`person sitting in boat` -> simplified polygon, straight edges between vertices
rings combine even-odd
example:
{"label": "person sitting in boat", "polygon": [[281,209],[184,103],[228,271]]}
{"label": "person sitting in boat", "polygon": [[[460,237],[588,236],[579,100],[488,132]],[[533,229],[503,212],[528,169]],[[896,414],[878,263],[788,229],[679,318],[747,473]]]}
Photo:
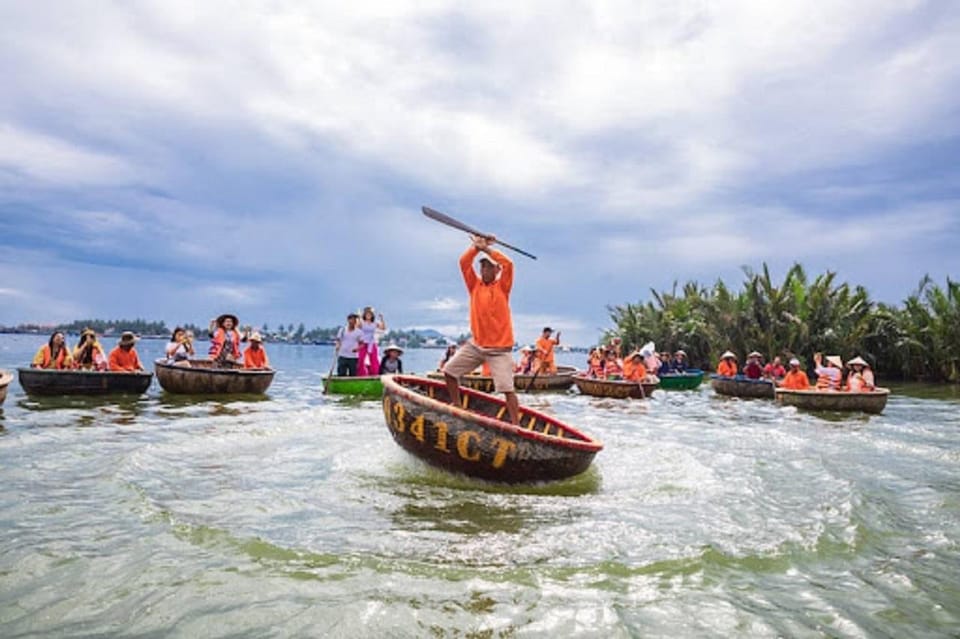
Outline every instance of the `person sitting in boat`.
{"label": "person sitting in boat", "polygon": [[604,361],[603,372],[603,378],[610,380],[618,380],[623,378],[624,370],[621,361],[613,350],[608,350]]}
{"label": "person sitting in boat", "polygon": [[220,316],[211,322],[210,331],[211,335],[209,353],[210,359],[214,360],[218,366],[227,366],[239,363],[242,356],[240,348],[241,341],[245,341],[238,330],[239,321],[235,315],[227,313]]}
{"label": "person sitting in boat", "polygon": [[604,351],[599,346],[591,350],[587,362],[588,377],[603,379],[603,373]]}
{"label": "person sitting in boat", "polygon": [[538,370],[540,374],[547,375],[554,374],[557,369],[555,361],[555,347],[560,344],[560,337],[561,333],[558,331],[555,337],[550,337],[553,332],[551,327],[545,327],[542,332],[541,336],[536,342],[536,358],[539,363]]}
{"label": "person sitting in boat", "polygon": [[346,327],[341,327],[335,342],[335,348],[338,356],[337,363],[337,376],[356,376],[358,369],[358,355],[362,338],[362,331],[359,325],[359,313],[350,313],[347,317],[347,323]]}
{"label": "person sitting in boat", "polygon": [[64,334],[59,331],[55,331],[50,337],[47,344],[44,344],[37,352],[32,360],[31,367],[36,368],[62,370],[71,368],[73,364],[72,358],[66,345]]}
{"label": "person sitting in boat", "polygon": [[639,351],[635,351],[623,360],[623,378],[628,381],[642,382],[647,375],[647,370],[643,362],[643,357]]}
{"label": "person sitting in boat", "polygon": [[357,376],[379,376],[379,356],[377,342],[377,332],[386,332],[386,325],[382,314],[376,315],[374,308],[368,306],[363,309],[359,325],[362,333],[358,354],[358,363]]}
{"label": "person sitting in boat", "polygon": [[531,373],[533,366],[534,354],[537,350],[533,347],[525,345],[520,348],[520,356],[514,370],[516,374],[526,375]]}
{"label": "person sitting in boat", "polygon": [[380,374],[403,374],[402,360],[400,359],[404,350],[394,343],[392,343],[385,348],[383,357],[379,364],[379,368]]}
{"label": "person sitting in boat", "polygon": [[781,379],[786,375],[786,371],[781,362],[781,358],[775,355],[774,359],[763,368],[763,377],[768,379],[775,380]]}
{"label": "person sitting in boat", "polygon": [[619,359],[621,356],[622,350],[622,341],[620,337],[613,337],[609,343],[602,349],[604,353],[607,351],[612,350],[615,352],[615,356]]}
{"label": "person sitting in boat", "polygon": [[763,369],[761,362],[762,355],[758,351],[753,351],[748,354],[747,362],[743,368],[744,375],[749,379],[754,380],[758,380],[762,377]]}
{"label": "person sitting in boat", "polygon": [[814,354],[815,372],[817,376],[816,388],[819,390],[840,390],[841,388],[843,363],[841,358],[836,355],[826,356],[827,365],[823,366],[823,356],[820,352]]}
{"label": "person sitting in boat", "polygon": [[875,381],[873,373],[868,363],[858,356],[847,362],[847,365],[851,370],[847,377],[847,387],[850,392],[872,392],[875,388]]}
{"label": "person sitting in boat", "polygon": [[677,350],[674,354],[673,358],[671,361],[671,372],[682,374],[688,369],[687,356],[684,350]]}
{"label": "person sitting in boat", "polygon": [[456,344],[451,344],[446,347],[444,355],[441,359],[438,364],[437,370],[441,370],[446,363],[455,353],[458,347]]}
{"label": "person sitting in boat", "polygon": [[259,332],[255,331],[248,338],[249,344],[243,354],[243,369],[261,370],[270,368],[269,360],[266,351],[263,347],[263,338]]}
{"label": "person sitting in boat", "polygon": [[800,367],[800,360],[794,357],[789,360],[790,370],[785,375],[779,385],[781,388],[791,390],[809,390],[810,384],[807,374]]}
{"label": "person sitting in boat", "polygon": [[733,352],[728,350],[721,355],[721,360],[718,365],[716,371],[717,375],[725,377],[736,377],[738,372],[737,367],[737,360],[736,356]]}
{"label": "person sitting in boat", "polygon": [[137,338],[133,332],[129,331],[123,331],[117,345],[109,354],[109,370],[123,372],[135,372],[144,370],[136,350],[134,346]]}
{"label": "person sitting in boat", "polygon": [[176,327],[173,332],[170,340],[165,347],[166,362],[169,364],[175,364],[183,366],[189,366],[189,359],[196,354],[193,345],[192,335],[188,335],[187,331],[181,327]]}
{"label": "person sitting in boat", "polygon": [[74,367],[84,370],[97,370],[102,371],[108,369],[108,359],[102,346],[98,340],[95,332],[92,328],[86,327],[81,333],[80,340],[74,350],[73,355]]}
{"label": "person sitting in boat", "polygon": [[673,363],[672,358],[668,352],[661,352],[658,358],[660,361],[660,366],[657,375],[661,375],[668,374],[673,371]]}

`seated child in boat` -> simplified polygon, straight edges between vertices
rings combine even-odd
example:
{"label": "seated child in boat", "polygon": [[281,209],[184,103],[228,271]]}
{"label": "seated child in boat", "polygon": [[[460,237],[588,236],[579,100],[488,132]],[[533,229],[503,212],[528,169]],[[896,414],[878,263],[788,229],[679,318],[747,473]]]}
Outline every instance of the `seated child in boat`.
{"label": "seated child in boat", "polygon": [[192,333],[188,334],[186,330],[181,327],[176,327],[173,332],[170,342],[165,346],[166,363],[182,366],[190,366],[189,359],[196,354],[193,345]]}
{"label": "seated child in boat", "polygon": [[391,344],[385,348],[383,357],[380,362],[379,371],[380,374],[403,374],[402,360],[400,358],[404,352],[397,344]]}

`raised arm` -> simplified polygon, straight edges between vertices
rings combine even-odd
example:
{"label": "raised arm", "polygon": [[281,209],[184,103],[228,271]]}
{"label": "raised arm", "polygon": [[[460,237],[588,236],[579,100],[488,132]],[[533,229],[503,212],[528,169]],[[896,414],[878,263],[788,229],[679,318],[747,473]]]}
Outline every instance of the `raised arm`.
{"label": "raised arm", "polygon": [[461,271],[468,291],[472,291],[476,286],[479,280],[473,266],[473,261],[480,251],[474,246],[470,246],[462,255],[459,261]]}

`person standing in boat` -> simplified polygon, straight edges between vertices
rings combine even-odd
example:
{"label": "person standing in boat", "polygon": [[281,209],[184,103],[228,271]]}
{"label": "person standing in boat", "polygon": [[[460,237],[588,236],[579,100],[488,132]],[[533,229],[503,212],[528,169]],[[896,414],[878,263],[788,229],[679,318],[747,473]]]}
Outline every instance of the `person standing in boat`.
{"label": "person standing in boat", "polygon": [[[461,271],[470,299],[470,317],[472,336],[443,367],[451,402],[455,405],[460,405],[459,379],[482,364],[489,364],[496,392],[504,393],[510,420],[513,424],[519,423],[519,402],[515,391],[512,352],[514,337],[509,299],[514,277],[514,265],[507,256],[491,247],[496,241],[494,237],[473,236],[472,245],[464,252],[459,261]],[[480,260],[480,277],[475,272],[473,261],[481,252],[485,254]]]}
{"label": "person standing in boat", "polygon": [[117,345],[109,354],[109,371],[132,372],[143,371],[144,369],[134,346],[137,339],[134,333],[130,331],[124,331]]}
{"label": "person standing in boat", "polygon": [[382,314],[376,316],[373,307],[364,307],[361,317],[360,326],[362,336],[358,353],[358,376],[379,376],[379,356],[377,344],[377,331],[386,332],[386,325]]}
{"label": "person standing in boat", "polygon": [[723,377],[736,377],[737,373],[737,359],[735,354],[728,350],[721,355],[721,360],[716,369],[716,374]]}
{"label": "person standing in boat", "polygon": [[358,356],[362,334],[359,322],[360,316],[356,313],[350,313],[347,317],[347,323],[346,327],[341,327],[336,339],[335,348],[338,355],[337,360],[337,376],[357,376],[358,370]]}
{"label": "person standing in boat", "polygon": [[84,370],[107,370],[108,364],[108,360],[105,352],[102,346],[98,340],[94,329],[87,327],[81,333],[80,340],[74,350],[73,355],[74,365],[78,368]]}
{"label": "person standing in boat", "polygon": [[64,334],[59,331],[55,331],[50,337],[47,344],[43,345],[37,352],[31,363],[31,367],[36,368],[61,370],[71,368],[73,363],[72,358],[66,345]]}
{"label": "person standing in boat", "polygon": [[779,384],[781,388],[789,390],[808,390],[811,386],[807,374],[800,367],[800,361],[794,357],[789,360],[790,369]]}
{"label": "person standing in boat", "polygon": [[235,315],[227,313],[220,316],[211,322],[211,342],[209,352],[209,357],[216,362],[218,366],[226,366],[240,363],[242,357],[240,349],[240,344],[243,339],[238,329],[239,321]]}
{"label": "person standing in boat", "polygon": [[545,327],[540,338],[536,342],[536,357],[539,361],[539,373],[545,375],[550,375],[556,373],[555,352],[555,347],[560,344],[560,336],[562,334],[558,331],[555,337],[551,337],[553,330],[549,327]]}

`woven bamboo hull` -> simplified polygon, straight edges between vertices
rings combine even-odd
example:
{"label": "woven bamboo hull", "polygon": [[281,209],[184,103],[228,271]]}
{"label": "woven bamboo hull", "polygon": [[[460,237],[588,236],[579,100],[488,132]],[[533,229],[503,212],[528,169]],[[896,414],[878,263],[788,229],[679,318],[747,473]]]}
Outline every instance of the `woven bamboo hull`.
{"label": "woven bamboo hull", "polygon": [[634,382],[619,380],[604,380],[579,376],[574,376],[574,381],[581,394],[597,397],[616,398],[620,399],[633,398],[641,399],[648,397],[657,388],[658,382],[645,382],[641,384]]}
{"label": "woven bamboo hull", "polygon": [[683,373],[668,373],[659,376],[660,382],[659,388],[666,390],[693,390],[699,387],[702,382],[704,375],[704,371],[697,369],[690,369]]}
{"label": "woven bamboo hull", "polygon": [[723,377],[713,374],[711,378],[711,386],[717,394],[736,397],[774,399],[774,384],[767,380],[752,380],[743,376],[731,377]]}
{"label": "woven bamboo hull", "polygon": [[19,368],[18,372],[19,384],[28,395],[97,395],[117,393],[143,394],[150,385],[153,375],[148,372],[129,372],[74,370],[59,370],[32,368]]}
{"label": "woven bamboo hull", "polygon": [[[551,375],[524,375],[518,374],[514,375],[514,385],[516,391],[560,391],[569,389],[573,384],[573,376],[576,371],[576,367],[564,366],[559,366],[557,372]],[[459,380],[462,386],[487,393],[495,392],[493,380],[491,376],[475,375],[465,375]],[[432,371],[426,375],[431,379],[443,380],[445,378],[442,372]]]}
{"label": "woven bamboo hull", "polygon": [[385,376],[383,380],[383,407],[386,424],[394,440],[407,451],[429,464],[447,471],[487,480],[508,483],[540,482],[564,479],[584,472],[602,447],[601,443],[556,419],[529,408],[521,407],[520,426],[509,424],[504,401],[498,397],[461,387],[463,408],[450,405],[445,383],[439,381],[413,376]]}
{"label": "woven bamboo hull", "polygon": [[190,360],[190,367],[167,364],[162,360],[158,360],[154,362],[157,379],[163,389],[168,392],[182,394],[263,394],[273,381],[275,370],[214,369],[210,360]]}
{"label": "woven bamboo hull", "polygon": [[379,376],[348,377],[332,376],[324,378],[324,392],[329,394],[359,396],[362,397],[377,398],[381,397],[383,392],[383,385]]}
{"label": "woven bamboo hull", "polygon": [[0,405],[2,405],[5,400],[7,396],[8,388],[9,384],[12,382],[13,378],[12,374],[7,371],[0,370]]}
{"label": "woven bamboo hull", "polygon": [[871,392],[855,392],[776,389],[776,396],[777,402],[784,405],[791,405],[801,409],[816,411],[864,412],[875,414],[881,413],[886,405],[890,389],[878,388]]}

